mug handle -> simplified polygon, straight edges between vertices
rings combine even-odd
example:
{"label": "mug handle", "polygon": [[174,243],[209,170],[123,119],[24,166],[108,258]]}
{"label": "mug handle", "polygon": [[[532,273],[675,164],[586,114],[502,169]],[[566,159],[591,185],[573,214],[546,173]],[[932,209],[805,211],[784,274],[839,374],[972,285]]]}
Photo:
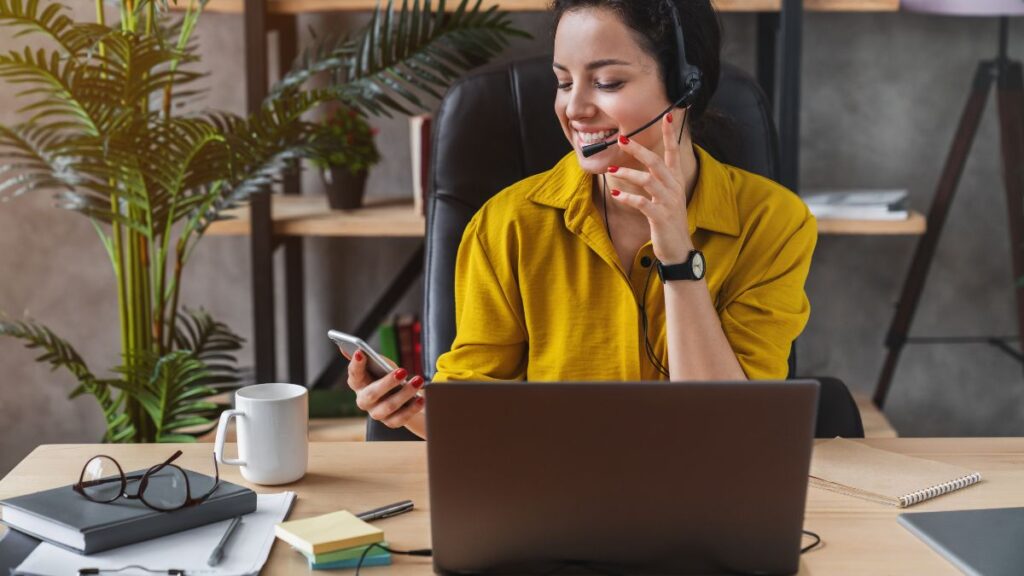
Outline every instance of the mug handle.
{"label": "mug handle", "polygon": [[229,421],[232,417],[244,417],[244,411],[235,409],[231,409],[221,413],[215,440],[215,447],[214,451],[217,462],[227,465],[236,465],[243,466],[247,464],[241,459],[234,459],[224,458],[223,452],[224,450],[224,444],[227,428]]}

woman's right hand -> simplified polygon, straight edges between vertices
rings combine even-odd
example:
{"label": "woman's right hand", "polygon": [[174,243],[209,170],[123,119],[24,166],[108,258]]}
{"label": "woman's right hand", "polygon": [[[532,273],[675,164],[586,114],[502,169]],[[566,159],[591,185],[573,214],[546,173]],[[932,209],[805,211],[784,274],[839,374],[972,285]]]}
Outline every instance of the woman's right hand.
{"label": "woman's right hand", "polygon": [[408,372],[400,367],[384,377],[372,382],[366,368],[366,355],[357,350],[350,360],[348,371],[348,385],[356,392],[356,405],[362,410],[366,411],[370,417],[393,429],[401,428],[414,416],[424,409],[424,397],[417,394],[424,383],[422,376],[416,376],[403,385]]}

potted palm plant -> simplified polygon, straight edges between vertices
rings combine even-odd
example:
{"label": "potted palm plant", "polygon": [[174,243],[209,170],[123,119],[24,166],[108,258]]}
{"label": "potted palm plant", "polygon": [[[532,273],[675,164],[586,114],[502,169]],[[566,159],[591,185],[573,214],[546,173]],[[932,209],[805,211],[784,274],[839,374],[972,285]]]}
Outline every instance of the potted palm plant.
{"label": "potted palm plant", "polygon": [[[0,318],[0,333],[23,340],[26,346],[43,350],[39,361],[68,370],[79,382],[70,397],[89,393],[100,404],[106,420],[106,442],[187,442],[211,429],[224,406],[215,399],[239,384],[235,355],[243,340],[204,311],[187,308],[180,302],[180,286],[187,263],[208,225],[255,191],[268,188],[285,165],[301,159],[323,159],[329,156],[305,115],[322,104],[340,102],[362,113],[391,115],[422,107],[421,94],[437,96],[461,73],[495,56],[518,31],[511,27],[506,14],[462,1],[449,13],[443,1],[405,0],[399,10],[390,3],[377,9],[367,25],[353,34],[321,40],[298,60],[255,113],[245,116],[213,112],[185,113],[177,104],[195,99],[198,60],[193,32],[207,0],[189,0],[182,16],[171,19],[167,0],[121,0],[117,20],[107,23],[103,0],[96,0],[97,22],[75,22],[64,5],[48,0],[6,0],[0,3],[0,24],[45,45],[0,55],[0,79],[23,86],[20,123],[0,127],[0,200],[43,190],[55,191],[58,205],[89,219],[105,249],[116,281],[121,361],[109,374],[97,374],[68,342],[37,320]],[[308,88],[308,78],[328,74],[330,81],[322,87]]]}

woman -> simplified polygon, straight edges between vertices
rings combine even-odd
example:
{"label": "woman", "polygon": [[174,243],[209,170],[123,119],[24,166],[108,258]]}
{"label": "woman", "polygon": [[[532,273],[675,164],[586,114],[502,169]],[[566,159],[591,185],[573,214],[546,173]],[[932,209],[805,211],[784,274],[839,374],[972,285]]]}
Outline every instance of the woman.
{"label": "woman", "polygon": [[[790,347],[809,319],[809,305],[803,288],[817,236],[816,223],[798,197],[769,180],[719,162],[693,143],[692,132],[700,127],[718,79],[720,38],[717,20],[708,0],[556,0],[553,71],[559,82],[554,109],[573,151],[547,172],[525,179],[496,195],[476,214],[463,235],[456,267],[456,337],[451,350],[438,359],[434,382],[453,380],[729,380],[785,378]],[[407,375],[403,369],[372,383],[365,372],[365,358],[358,352],[349,367],[349,384],[357,393],[357,405],[391,428],[404,427],[425,438],[424,400],[417,393],[424,383],[419,376],[395,391]],[[686,60],[702,72],[703,83],[687,107],[671,108],[680,90],[672,78],[683,69],[675,36],[675,20],[683,26]],[[582,147],[605,141],[616,144],[587,158]],[[631,138],[625,136],[660,115],[659,121]]]}

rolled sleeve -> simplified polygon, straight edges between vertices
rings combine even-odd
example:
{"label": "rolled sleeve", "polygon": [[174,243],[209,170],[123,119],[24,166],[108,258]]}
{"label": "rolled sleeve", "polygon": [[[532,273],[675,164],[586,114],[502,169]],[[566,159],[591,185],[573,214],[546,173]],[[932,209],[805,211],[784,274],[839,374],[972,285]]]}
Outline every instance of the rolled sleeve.
{"label": "rolled sleeve", "polygon": [[518,284],[508,259],[501,257],[501,247],[493,251],[499,257],[493,259],[484,240],[480,234],[478,219],[474,219],[467,227],[461,242],[456,262],[455,289],[456,336],[451,349],[438,358],[433,382],[521,380],[525,378],[527,355],[527,339]]}
{"label": "rolled sleeve", "polygon": [[787,378],[789,356],[793,342],[803,330],[809,318],[810,308],[805,287],[817,238],[817,227],[815,219],[808,215],[796,230],[768,249],[759,252],[769,258],[760,277],[736,290],[736,295],[720,313],[723,330],[742,368],[750,380]]}

